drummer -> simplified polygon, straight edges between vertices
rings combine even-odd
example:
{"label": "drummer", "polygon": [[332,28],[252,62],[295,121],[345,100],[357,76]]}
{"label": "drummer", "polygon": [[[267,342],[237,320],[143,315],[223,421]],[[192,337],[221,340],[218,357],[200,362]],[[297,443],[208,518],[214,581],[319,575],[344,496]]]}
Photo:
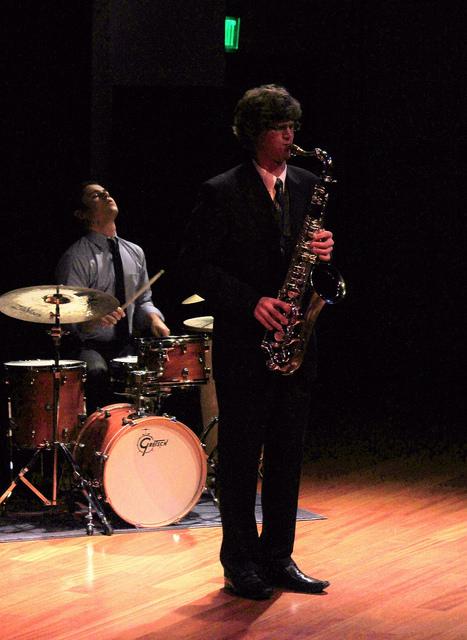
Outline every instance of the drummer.
{"label": "drummer", "polygon": [[[117,236],[115,220],[118,214],[117,204],[105,187],[93,180],[79,184],[75,215],[84,225],[85,234],[64,253],[59,262],[56,271],[57,282],[63,285],[92,288],[114,295],[121,305],[143,286],[148,280],[144,251],[137,245]],[[87,363],[86,399],[88,415],[98,408],[114,402],[110,385],[109,364],[112,359],[134,354],[131,338],[134,327],[158,337],[169,335],[170,331],[166,325],[161,311],[153,305],[150,287],[123,311],[120,307],[99,320],[71,326],[72,346],[70,356]]]}

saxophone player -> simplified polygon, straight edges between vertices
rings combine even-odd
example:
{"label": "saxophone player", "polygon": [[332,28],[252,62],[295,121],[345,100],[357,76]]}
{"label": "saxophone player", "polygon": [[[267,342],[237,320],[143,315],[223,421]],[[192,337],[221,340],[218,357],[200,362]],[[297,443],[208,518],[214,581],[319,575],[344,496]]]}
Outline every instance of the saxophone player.
{"label": "saxophone player", "polygon": [[[329,586],[329,581],[310,577],[300,570],[292,558],[305,429],[308,423],[312,383],[315,376],[316,360],[315,345],[312,339],[301,367],[293,376],[283,376],[266,368],[260,345],[265,329],[276,331],[279,338],[287,321],[288,304],[276,297],[283,280],[317,177],[308,171],[288,164],[295,133],[299,126],[302,106],[285,88],[275,85],[264,85],[248,90],[237,104],[234,116],[234,134],[250,156],[246,162],[207,181],[201,188],[199,198],[188,226],[182,256],[184,272],[190,274],[190,284],[209,304],[214,316],[213,360],[219,408],[218,450],[219,454],[218,482],[223,534],[220,556],[227,592],[251,599],[268,599],[276,588],[305,593],[320,593]],[[310,249],[322,261],[330,261],[333,245],[332,232],[322,229],[309,238]],[[260,535],[254,518],[258,465],[263,448],[262,510],[263,523]]]}

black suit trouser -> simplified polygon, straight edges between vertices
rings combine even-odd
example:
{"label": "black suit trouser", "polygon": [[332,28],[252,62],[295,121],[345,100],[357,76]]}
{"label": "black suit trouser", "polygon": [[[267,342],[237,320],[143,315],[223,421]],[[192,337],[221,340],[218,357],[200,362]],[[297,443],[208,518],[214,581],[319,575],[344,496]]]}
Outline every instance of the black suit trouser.
{"label": "black suit trouser", "polygon": [[[308,422],[310,399],[309,390],[305,390],[299,374],[288,377],[267,371],[263,358],[240,367],[231,366],[226,362],[224,367],[215,369],[216,385],[219,407],[219,423],[218,440],[219,460],[218,481],[223,533],[220,562],[227,567],[239,567],[252,562],[258,563],[290,557],[293,549],[305,430]],[[263,518],[262,533],[258,534],[255,516],[255,506],[258,478],[258,464],[263,447],[263,477],[261,495]]]}

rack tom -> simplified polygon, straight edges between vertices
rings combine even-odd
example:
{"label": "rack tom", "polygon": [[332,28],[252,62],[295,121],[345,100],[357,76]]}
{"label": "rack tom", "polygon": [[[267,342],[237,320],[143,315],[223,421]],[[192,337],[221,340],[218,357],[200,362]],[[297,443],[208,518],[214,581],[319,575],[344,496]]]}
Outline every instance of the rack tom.
{"label": "rack tom", "polygon": [[148,384],[165,387],[204,384],[209,380],[210,369],[206,362],[206,353],[209,349],[208,337],[204,335],[184,335],[180,336],[171,336],[160,338],[137,338],[138,368],[149,372],[146,378]]}

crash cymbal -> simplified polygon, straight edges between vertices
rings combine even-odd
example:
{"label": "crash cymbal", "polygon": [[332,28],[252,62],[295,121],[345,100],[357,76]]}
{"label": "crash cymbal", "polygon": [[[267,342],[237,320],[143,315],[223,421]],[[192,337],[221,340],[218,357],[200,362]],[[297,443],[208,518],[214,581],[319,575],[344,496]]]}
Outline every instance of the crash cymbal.
{"label": "crash cymbal", "polygon": [[181,304],[191,304],[196,303],[203,302],[205,299],[195,293],[189,297],[183,300]]}
{"label": "crash cymbal", "polygon": [[87,288],[50,285],[40,285],[13,290],[0,296],[0,311],[7,315],[17,319],[33,322],[54,324],[56,320],[56,305],[59,305],[61,323],[79,323],[99,318],[116,309],[119,305],[118,300],[111,295],[101,291]]}

